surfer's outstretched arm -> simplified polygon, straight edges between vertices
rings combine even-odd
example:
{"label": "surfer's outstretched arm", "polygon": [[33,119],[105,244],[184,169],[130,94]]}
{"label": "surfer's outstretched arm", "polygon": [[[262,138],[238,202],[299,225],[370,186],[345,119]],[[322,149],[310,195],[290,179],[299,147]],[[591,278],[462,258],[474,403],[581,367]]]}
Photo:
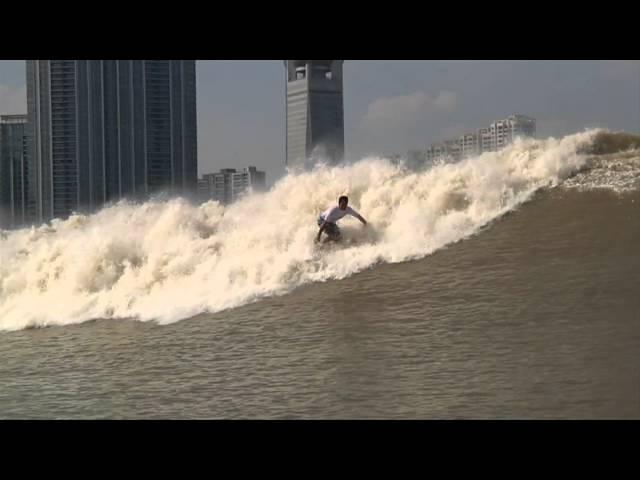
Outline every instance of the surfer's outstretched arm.
{"label": "surfer's outstretched arm", "polygon": [[347,213],[356,218],[360,221],[365,225],[367,225],[367,222],[357,211],[350,207],[347,207]]}
{"label": "surfer's outstretched arm", "polygon": [[367,221],[359,214],[360,213],[354,212],[353,216],[354,216],[359,220],[365,225],[367,225]]}

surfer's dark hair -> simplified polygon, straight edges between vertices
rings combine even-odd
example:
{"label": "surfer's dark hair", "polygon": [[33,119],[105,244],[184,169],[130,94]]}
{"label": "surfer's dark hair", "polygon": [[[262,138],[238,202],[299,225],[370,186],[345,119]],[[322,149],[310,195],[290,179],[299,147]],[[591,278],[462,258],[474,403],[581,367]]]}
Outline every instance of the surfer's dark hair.
{"label": "surfer's dark hair", "polygon": [[348,204],[348,197],[344,195],[342,196],[340,196],[338,200],[338,203],[341,203],[343,200],[347,202]]}

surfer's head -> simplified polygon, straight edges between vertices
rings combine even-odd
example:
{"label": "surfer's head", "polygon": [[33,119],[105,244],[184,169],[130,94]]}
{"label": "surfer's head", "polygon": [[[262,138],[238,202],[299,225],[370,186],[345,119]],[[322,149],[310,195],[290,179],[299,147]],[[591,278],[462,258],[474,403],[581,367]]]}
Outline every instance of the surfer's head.
{"label": "surfer's head", "polygon": [[340,196],[338,200],[339,208],[343,210],[345,210],[348,204],[348,197],[343,195],[344,196]]}

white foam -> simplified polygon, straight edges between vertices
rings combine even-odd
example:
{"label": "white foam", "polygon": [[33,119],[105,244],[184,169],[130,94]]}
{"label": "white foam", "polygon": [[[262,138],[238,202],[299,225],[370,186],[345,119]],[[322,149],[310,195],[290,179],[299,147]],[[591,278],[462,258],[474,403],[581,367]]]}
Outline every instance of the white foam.
{"label": "white foam", "polygon": [[605,189],[621,194],[639,189],[640,187],[640,150],[630,150],[629,151],[592,157],[588,159],[585,170],[580,172],[563,182],[562,187],[582,190]]}
{"label": "white foam", "polygon": [[[382,158],[368,158],[351,165],[286,176],[268,193],[254,195],[226,208],[213,201],[196,207],[181,199],[137,205],[123,202],[89,216],[80,215],[36,229],[5,232],[0,238],[0,329],[11,330],[35,326],[71,324],[97,318],[136,318],[143,321],[173,322],[207,311],[217,311],[245,304],[266,296],[288,292],[301,284],[343,278],[380,262],[396,262],[423,257],[446,245],[469,236],[489,222],[525,201],[539,187],[554,185],[583,165],[585,158],[577,152],[578,147],[591,141],[597,131],[593,130],[559,139],[521,140],[501,152],[486,154],[454,164],[438,165],[422,173],[410,172]],[[348,216],[341,223],[345,237],[352,240],[340,248],[319,248],[314,242],[317,214],[334,203],[340,194],[349,194],[350,204],[365,216],[371,225],[366,229]]]}

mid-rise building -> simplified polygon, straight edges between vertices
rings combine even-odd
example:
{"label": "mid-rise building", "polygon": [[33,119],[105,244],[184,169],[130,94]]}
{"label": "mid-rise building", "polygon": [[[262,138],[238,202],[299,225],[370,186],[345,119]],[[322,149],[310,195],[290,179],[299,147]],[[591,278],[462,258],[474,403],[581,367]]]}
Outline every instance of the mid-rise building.
{"label": "mid-rise building", "polygon": [[482,128],[478,130],[478,140],[480,149],[480,153],[488,151],[495,151],[495,139],[491,132],[490,132],[488,128]]}
{"label": "mid-rise building", "polygon": [[508,126],[512,142],[516,137],[525,137],[536,138],[536,121],[534,118],[522,115],[510,115],[507,120],[509,121]]}
{"label": "mid-rise building", "polygon": [[265,172],[257,170],[256,167],[251,166],[239,172],[232,168],[226,168],[214,173],[205,174],[198,181],[198,190],[200,201],[215,200],[223,204],[229,204],[239,199],[248,194],[264,191],[266,188],[266,176]]}
{"label": "mid-rise building", "polygon": [[441,162],[450,162],[459,160],[461,153],[461,147],[458,140],[448,140],[443,143],[433,144],[425,151],[425,160],[426,164],[431,164]]}
{"label": "mid-rise building", "polygon": [[236,173],[236,169],[226,168],[219,171],[219,172],[204,174],[199,182],[199,192],[201,201],[211,200],[215,200],[223,204],[227,204],[232,202],[232,174]]}
{"label": "mid-rise building", "polygon": [[480,152],[480,148],[477,133],[469,133],[461,136],[458,140],[460,146],[461,158],[467,158],[478,155]]}
{"label": "mid-rise building", "polygon": [[232,201],[236,201],[246,195],[265,191],[266,187],[266,173],[263,171],[258,171],[253,165],[238,172],[232,173],[231,177],[232,177],[231,185],[232,191]]}

